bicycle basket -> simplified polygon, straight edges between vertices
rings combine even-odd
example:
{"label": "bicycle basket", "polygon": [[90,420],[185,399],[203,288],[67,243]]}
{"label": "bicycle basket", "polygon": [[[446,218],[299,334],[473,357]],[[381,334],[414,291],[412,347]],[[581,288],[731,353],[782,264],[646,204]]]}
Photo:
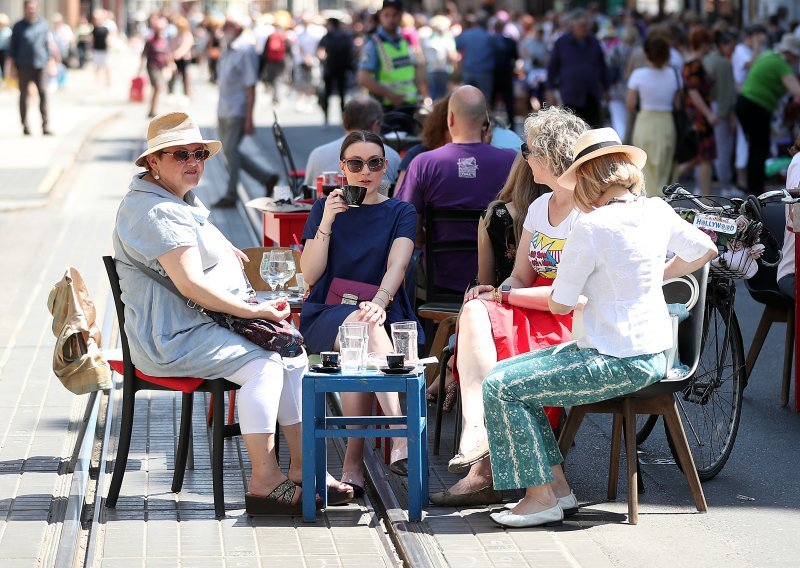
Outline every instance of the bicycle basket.
{"label": "bicycle basket", "polygon": [[710,262],[710,271],[712,275],[719,278],[742,279],[752,278],[758,272],[758,261],[766,248],[760,242],[763,226],[759,221],[750,220],[743,215],[730,212],[702,213],[692,209],[681,209],[676,210],[681,217],[709,235],[719,251],[719,256]]}

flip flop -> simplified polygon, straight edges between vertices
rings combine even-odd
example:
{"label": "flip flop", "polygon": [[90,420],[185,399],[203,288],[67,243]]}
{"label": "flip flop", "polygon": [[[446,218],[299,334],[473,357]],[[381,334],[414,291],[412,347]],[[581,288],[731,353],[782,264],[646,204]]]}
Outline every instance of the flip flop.
{"label": "flip flop", "polygon": [[293,502],[299,486],[290,480],[286,479],[281,483],[266,496],[258,496],[247,492],[245,496],[246,513],[251,516],[289,516],[302,514],[302,499],[298,499],[297,502]]}

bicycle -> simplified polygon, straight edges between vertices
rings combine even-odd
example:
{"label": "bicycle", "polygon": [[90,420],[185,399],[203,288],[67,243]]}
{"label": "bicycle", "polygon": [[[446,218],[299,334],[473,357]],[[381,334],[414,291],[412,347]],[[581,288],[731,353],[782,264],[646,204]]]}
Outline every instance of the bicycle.
{"label": "bicycle", "polygon": [[[682,391],[676,394],[676,400],[700,479],[704,481],[710,480],[720,472],[730,456],[736,437],[742,409],[742,395],[747,381],[744,346],[734,304],[736,291],[735,280],[750,278],[755,274],[759,262],[767,266],[774,266],[781,260],[781,252],[774,237],[765,229],[762,208],[770,202],[797,203],[786,190],[769,191],[757,197],[749,196],[745,199],[713,196],[695,196],[676,183],[664,188],[665,199],[685,219],[709,233],[717,244],[721,255],[711,263],[707,286],[703,333],[703,344],[700,363],[691,383]],[[654,415],[637,419],[637,445],[642,444],[652,432],[658,417]],[[670,451],[678,464],[674,445],[667,434]]]}

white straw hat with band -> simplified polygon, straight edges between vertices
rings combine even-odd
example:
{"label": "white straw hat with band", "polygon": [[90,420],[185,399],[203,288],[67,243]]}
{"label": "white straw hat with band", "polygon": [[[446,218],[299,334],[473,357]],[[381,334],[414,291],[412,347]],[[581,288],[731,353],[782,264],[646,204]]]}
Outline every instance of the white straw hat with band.
{"label": "white straw hat with band", "polygon": [[170,147],[194,144],[204,144],[210,153],[210,157],[216,154],[221,148],[221,142],[217,140],[209,140],[203,139],[199,128],[187,114],[182,112],[170,112],[157,115],[149,123],[147,138],[147,148],[135,161],[136,166],[146,167],[146,156]]}
{"label": "white straw hat with band", "polygon": [[571,166],[557,179],[558,184],[568,189],[574,189],[577,183],[577,168],[582,164],[599,156],[616,153],[622,153],[627,154],[632,163],[639,169],[643,168],[647,159],[647,155],[645,151],[637,147],[623,144],[615,130],[611,128],[600,128],[587,131],[581,134],[575,144],[573,162]]}

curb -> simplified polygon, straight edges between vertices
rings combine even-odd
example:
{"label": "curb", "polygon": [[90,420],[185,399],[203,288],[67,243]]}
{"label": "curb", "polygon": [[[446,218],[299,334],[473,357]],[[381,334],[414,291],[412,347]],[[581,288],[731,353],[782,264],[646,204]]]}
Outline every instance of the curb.
{"label": "curb", "polygon": [[[87,127],[82,125],[74,129],[62,139],[54,153],[54,161],[49,168],[47,173],[36,189],[36,194],[42,197],[36,199],[0,200],[0,213],[11,212],[43,207],[49,203],[50,194],[66,171],[73,165],[89,139],[102,124],[119,117],[123,111],[119,109],[102,116]],[[66,141],[79,139],[78,144],[70,144]]]}

